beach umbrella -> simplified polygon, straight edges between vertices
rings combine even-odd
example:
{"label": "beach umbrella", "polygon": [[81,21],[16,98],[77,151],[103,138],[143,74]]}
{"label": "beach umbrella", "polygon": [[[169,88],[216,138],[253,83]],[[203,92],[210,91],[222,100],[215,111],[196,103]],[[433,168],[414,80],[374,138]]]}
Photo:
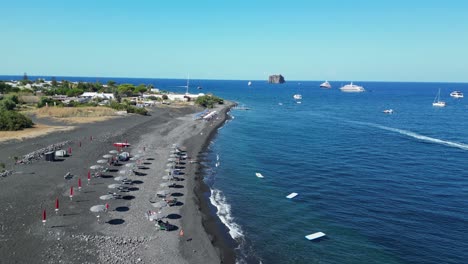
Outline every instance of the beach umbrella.
{"label": "beach umbrella", "polygon": [[111,194],[106,194],[108,195],[103,195],[99,197],[99,199],[104,200],[109,200],[114,198],[115,197]]}
{"label": "beach umbrella", "polygon": [[81,190],[82,186],[81,178],[78,178],[78,186],[79,192]]}
{"label": "beach umbrella", "polygon": [[112,150],[108,152],[111,154],[116,154],[120,153],[116,150]]}
{"label": "beach umbrella", "polygon": [[97,160],[98,165],[99,164],[103,164],[108,163],[108,160],[100,159],[101,160]]}
{"label": "beach umbrella", "polygon": [[106,209],[105,205],[95,205],[91,207],[90,210],[90,211],[95,213],[104,212],[106,211]]}
{"label": "beach umbrella", "polygon": [[121,176],[117,176],[119,177],[115,177],[114,180],[116,181],[120,181],[127,180],[127,177]]}
{"label": "beach umbrella", "polygon": [[58,213],[59,209],[59,201],[58,196],[55,201],[55,212]]}
{"label": "beach umbrella", "polygon": [[112,189],[116,189],[120,187],[122,187],[122,185],[120,184],[111,184],[107,186],[109,187],[107,188]]}
{"label": "beach umbrella", "polygon": [[156,208],[161,208],[167,206],[167,202],[162,200],[163,201],[159,201],[155,203],[152,203],[152,206]]}
{"label": "beach umbrella", "polygon": [[42,222],[45,226],[46,220],[46,211],[47,210],[43,209],[42,216]]}
{"label": "beach umbrella", "polygon": [[88,186],[91,180],[91,173],[89,170],[87,176],[88,184]]}
{"label": "beach umbrella", "polygon": [[113,155],[109,154],[106,154],[101,157],[108,159],[111,158],[113,158]]}
{"label": "beach umbrella", "polygon": [[94,165],[89,167],[91,168],[89,169],[96,170],[103,169],[104,167],[100,165]]}
{"label": "beach umbrella", "polygon": [[70,196],[69,194],[70,200],[72,200],[74,194],[74,190],[72,185],[70,188]]}
{"label": "beach umbrella", "polygon": [[168,190],[160,190],[162,191],[158,191],[156,194],[160,196],[165,196],[169,194],[171,192]]}

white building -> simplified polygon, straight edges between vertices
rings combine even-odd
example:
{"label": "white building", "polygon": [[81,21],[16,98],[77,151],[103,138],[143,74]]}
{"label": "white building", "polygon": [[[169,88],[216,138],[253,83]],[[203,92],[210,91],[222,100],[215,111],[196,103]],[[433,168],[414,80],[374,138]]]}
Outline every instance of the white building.
{"label": "white building", "polygon": [[89,92],[85,92],[79,97],[92,99],[97,98],[110,100],[114,99],[114,95],[111,93],[105,93]]}

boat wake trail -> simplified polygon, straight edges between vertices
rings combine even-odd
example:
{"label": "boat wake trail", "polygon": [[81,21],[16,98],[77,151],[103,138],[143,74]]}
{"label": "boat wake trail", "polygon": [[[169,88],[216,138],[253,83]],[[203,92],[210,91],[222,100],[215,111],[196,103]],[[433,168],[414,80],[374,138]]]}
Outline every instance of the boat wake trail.
{"label": "boat wake trail", "polygon": [[353,121],[348,121],[355,124],[364,125],[377,128],[388,131],[394,132],[413,138],[423,141],[447,146],[457,148],[464,150],[468,150],[468,144],[466,144],[458,142],[454,142],[435,138],[422,135],[411,131],[400,129],[385,126],[372,123]]}
{"label": "boat wake trail", "polygon": [[212,189],[211,192],[210,201],[217,209],[217,214],[220,219],[229,230],[229,233],[232,238],[235,239],[243,237],[242,231],[239,225],[235,223],[233,218],[231,214],[231,206],[227,202],[225,197],[221,191],[216,189]]}

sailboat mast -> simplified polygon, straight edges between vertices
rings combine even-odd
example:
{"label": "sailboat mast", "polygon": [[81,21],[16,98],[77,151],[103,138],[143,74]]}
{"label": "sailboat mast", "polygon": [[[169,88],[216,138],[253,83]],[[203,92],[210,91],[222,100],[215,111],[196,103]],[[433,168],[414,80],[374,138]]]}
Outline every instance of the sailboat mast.
{"label": "sailboat mast", "polygon": [[189,76],[188,74],[187,81],[186,94],[188,94],[189,86]]}

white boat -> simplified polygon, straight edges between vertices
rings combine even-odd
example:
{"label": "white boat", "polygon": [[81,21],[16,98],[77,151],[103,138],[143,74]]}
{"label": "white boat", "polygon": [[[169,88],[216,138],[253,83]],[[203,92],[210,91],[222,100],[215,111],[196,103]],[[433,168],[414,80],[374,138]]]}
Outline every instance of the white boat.
{"label": "white boat", "polygon": [[286,196],[286,198],[291,199],[297,196],[299,194],[294,192]]}
{"label": "white boat", "polygon": [[323,82],[325,83],[320,84],[320,87],[323,88],[329,88],[327,89],[332,88],[329,82],[327,81]]}
{"label": "white boat", "polygon": [[302,99],[302,95],[298,94],[294,94],[296,95],[293,95],[293,98],[297,100],[298,100]]}
{"label": "white boat", "polygon": [[365,90],[362,86],[356,85],[354,85],[351,81],[351,83],[344,86],[339,89],[343,92],[364,92]]}
{"label": "white boat", "polygon": [[435,107],[445,107],[446,105],[446,103],[445,102],[440,100],[440,88],[439,91],[434,100],[432,104]]}
{"label": "white boat", "polygon": [[264,176],[260,173],[259,174],[258,172],[254,174],[259,178],[264,178]]}
{"label": "white boat", "polygon": [[326,236],[326,234],[322,232],[315,232],[317,233],[310,234],[305,236],[305,238],[309,240],[313,240]]}
{"label": "white boat", "polygon": [[463,98],[464,96],[462,92],[458,91],[454,91],[450,93],[450,96],[456,98]]}
{"label": "white boat", "polygon": [[252,84],[252,82],[250,80],[248,83],[248,86],[251,86]]}
{"label": "white boat", "polygon": [[393,109],[387,109],[383,111],[383,113],[388,114],[393,114]]}

